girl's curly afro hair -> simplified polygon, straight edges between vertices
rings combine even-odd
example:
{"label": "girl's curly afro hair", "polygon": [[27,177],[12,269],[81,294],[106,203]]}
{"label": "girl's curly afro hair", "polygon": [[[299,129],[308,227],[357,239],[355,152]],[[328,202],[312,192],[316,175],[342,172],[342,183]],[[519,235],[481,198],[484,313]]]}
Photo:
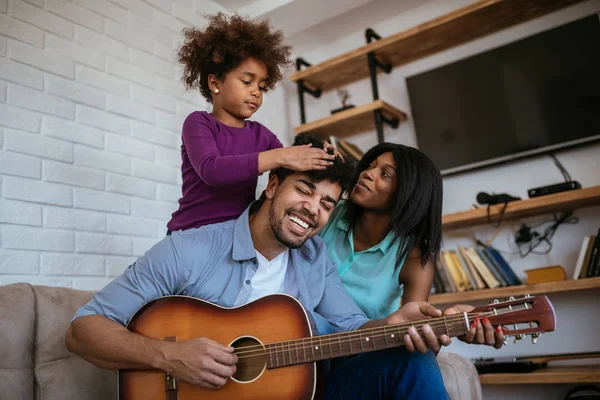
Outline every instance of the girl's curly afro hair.
{"label": "girl's curly afro hair", "polygon": [[273,89],[276,83],[282,79],[281,68],[290,64],[291,46],[283,44],[283,32],[279,30],[273,31],[268,21],[253,21],[238,15],[234,15],[228,18],[224,13],[208,16],[209,24],[204,29],[192,28],[183,29],[185,39],[183,45],[178,52],[178,60],[184,67],[183,80],[187,89],[199,88],[202,95],[211,103],[211,96],[208,85],[208,76],[213,73],[219,80],[223,80],[228,72],[237,67],[245,60],[250,57],[255,58],[265,64],[267,71],[266,89]]}

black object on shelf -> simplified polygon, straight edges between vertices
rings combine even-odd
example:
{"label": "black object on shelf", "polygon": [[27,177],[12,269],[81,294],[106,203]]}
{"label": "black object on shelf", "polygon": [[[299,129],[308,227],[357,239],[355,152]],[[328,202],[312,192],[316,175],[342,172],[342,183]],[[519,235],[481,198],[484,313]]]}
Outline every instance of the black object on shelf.
{"label": "black object on shelf", "polygon": [[473,359],[474,366],[479,374],[498,373],[528,373],[544,367],[547,365],[545,364],[535,363],[528,360],[522,360],[515,358],[479,358],[474,360]]}
{"label": "black object on shelf", "polygon": [[339,108],[332,110],[331,109],[331,114],[339,113],[339,112],[347,110],[356,107],[353,105],[346,105]]}

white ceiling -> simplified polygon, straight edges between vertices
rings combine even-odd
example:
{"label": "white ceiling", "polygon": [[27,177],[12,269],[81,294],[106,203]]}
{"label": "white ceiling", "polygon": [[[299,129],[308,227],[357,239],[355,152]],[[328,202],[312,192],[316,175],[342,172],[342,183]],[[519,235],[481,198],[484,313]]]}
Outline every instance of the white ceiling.
{"label": "white ceiling", "polygon": [[248,6],[253,3],[254,3],[259,0],[212,0],[216,3],[227,9],[232,11],[236,11],[241,8]]}
{"label": "white ceiling", "polygon": [[285,35],[288,37],[301,32],[315,25],[373,1],[374,0],[212,0],[216,3],[232,12],[236,12],[243,15],[248,15],[253,18],[268,18],[275,27],[283,30]]}

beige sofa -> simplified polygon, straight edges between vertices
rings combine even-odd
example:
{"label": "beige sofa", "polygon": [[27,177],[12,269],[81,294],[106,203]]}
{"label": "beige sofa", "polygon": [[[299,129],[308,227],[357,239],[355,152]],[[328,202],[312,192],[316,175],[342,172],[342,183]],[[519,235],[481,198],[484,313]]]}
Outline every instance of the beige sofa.
{"label": "beige sofa", "polygon": [[[69,352],[66,348],[64,342],[65,333],[70,321],[77,309],[91,298],[92,293],[78,290],[40,286],[34,286],[24,283],[0,286],[0,400],[117,400],[117,372],[100,369]],[[458,400],[482,399],[481,389],[477,373],[472,364],[461,356],[442,352],[438,357],[445,384],[451,399]]]}

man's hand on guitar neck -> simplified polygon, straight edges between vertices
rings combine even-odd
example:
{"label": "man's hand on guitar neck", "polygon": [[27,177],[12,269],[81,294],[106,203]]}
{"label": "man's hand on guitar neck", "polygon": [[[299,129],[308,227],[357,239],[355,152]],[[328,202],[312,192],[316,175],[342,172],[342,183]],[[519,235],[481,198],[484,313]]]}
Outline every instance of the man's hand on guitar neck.
{"label": "man's hand on guitar neck", "polygon": [[[404,335],[405,346],[408,351],[426,353],[431,350],[437,355],[442,345],[447,347],[451,342],[450,338],[444,334],[439,337],[436,336],[429,324],[419,325],[425,320],[433,317],[436,318],[442,316],[442,312],[424,301],[412,301],[405,304],[396,311],[385,318],[378,320],[371,320],[360,328],[369,328],[386,325],[400,324],[415,321],[417,325],[408,327],[408,334]],[[421,333],[416,329],[420,328]]]}
{"label": "man's hand on guitar neck", "polygon": [[165,365],[161,368],[172,375],[178,380],[202,387],[212,389],[216,389],[223,386],[227,381],[236,371],[237,356],[232,353],[234,348],[225,346],[221,344],[206,338],[199,338],[190,340],[178,342],[173,342],[163,348],[162,351]]}
{"label": "man's hand on guitar neck", "polygon": [[[406,348],[409,352],[417,352],[426,353],[430,350],[437,355],[442,346],[447,346],[451,344],[451,340],[449,336],[445,334],[438,337],[429,324],[418,325],[412,326],[408,328],[408,334],[404,335],[404,340]],[[422,321],[431,318],[442,317],[442,311],[423,301],[413,301],[405,304],[387,318],[389,324],[395,324],[413,321]],[[420,331],[416,328],[420,328]]]}

